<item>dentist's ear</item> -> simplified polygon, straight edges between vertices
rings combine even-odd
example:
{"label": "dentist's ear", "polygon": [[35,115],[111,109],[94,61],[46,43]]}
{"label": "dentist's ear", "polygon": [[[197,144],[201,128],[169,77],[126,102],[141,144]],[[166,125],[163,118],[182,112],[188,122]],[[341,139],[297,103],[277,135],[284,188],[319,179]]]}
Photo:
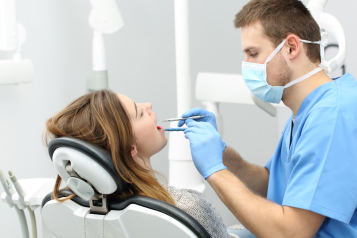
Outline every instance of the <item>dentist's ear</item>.
{"label": "dentist's ear", "polygon": [[132,157],[136,156],[137,154],[137,150],[135,145],[131,146],[131,153]]}
{"label": "dentist's ear", "polygon": [[287,36],[286,40],[286,44],[288,47],[288,57],[290,60],[294,60],[300,53],[302,45],[300,41],[299,40],[298,36],[293,34],[291,34]]}

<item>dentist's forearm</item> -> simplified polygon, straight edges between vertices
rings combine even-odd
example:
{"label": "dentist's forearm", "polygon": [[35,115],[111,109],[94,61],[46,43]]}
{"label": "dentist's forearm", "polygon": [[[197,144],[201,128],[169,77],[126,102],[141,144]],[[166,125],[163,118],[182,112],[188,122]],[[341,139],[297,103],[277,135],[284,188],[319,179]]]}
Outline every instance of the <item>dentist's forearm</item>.
{"label": "dentist's forearm", "polygon": [[255,235],[258,237],[271,238],[283,238],[287,237],[292,238],[298,237],[304,238],[313,237],[316,233],[324,220],[325,217],[310,211],[296,208],[283,206],[269,201],[253,193],[237,178],[227,170],[221,170],[211,175],[207,180],[213,188],[220,198],[242,224]]}
{"label": "dentist's forearm", "polygon": [[252,191],[260,196],[265,197],[267,196],[267,192],[269,177],[269,173],[267,169],[250,163],[244,160],[235,150],[228,146],[227,145],[223,155],[223,162],[230,172],[231,172],[237,177]]}

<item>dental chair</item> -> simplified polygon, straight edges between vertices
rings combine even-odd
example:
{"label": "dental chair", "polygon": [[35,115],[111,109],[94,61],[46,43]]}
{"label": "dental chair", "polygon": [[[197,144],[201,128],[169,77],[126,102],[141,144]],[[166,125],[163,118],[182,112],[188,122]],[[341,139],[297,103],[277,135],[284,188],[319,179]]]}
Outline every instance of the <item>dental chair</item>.
{"label": "dental chair", "polygon": [[51,192],[42,200],[42,212],[44,237],[73,238],[83,237],[88,238],[111,237],[122,238],[141,238],[145,237],[160,238],[210,238],[208,232],[192,217],[178,208],[163,201],[140,195],[135,195],[123,200],[106,198],[108,194],[120,194],[128,186],[115,170],[110,154],[106,151],[85,141],[67,137],[62,137],[51,140],[48,150],[56,171],[67,184],[71,190],[63,190],[59,193],[58,197],[66,197],[74,193],[78,195],[71,199],[63,202],[51,200]]}

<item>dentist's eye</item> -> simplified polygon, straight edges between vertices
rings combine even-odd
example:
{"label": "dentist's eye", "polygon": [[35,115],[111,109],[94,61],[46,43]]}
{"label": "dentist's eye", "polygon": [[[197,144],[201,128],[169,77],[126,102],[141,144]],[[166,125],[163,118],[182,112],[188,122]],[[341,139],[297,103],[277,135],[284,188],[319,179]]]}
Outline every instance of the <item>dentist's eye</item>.
{"label": "dentist's eye", "polygon": [[254,53],[249,55],[253,58],[255,58],[257,55],[257,53]]}

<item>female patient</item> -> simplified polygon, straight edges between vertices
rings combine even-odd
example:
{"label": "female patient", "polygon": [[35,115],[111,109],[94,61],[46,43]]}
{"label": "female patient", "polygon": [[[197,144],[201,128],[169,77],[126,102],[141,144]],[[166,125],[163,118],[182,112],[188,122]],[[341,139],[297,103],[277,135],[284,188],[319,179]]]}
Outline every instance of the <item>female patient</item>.
{"label": "female patient", "polygon": [[[163,127],[157,126],[157,119],[155,113],[151,111],[152,107],[151,103],[136,103],[126,96],[114,93],[108,90],[101,90],[84,95],[74,101],[64,109],[46,122],[45,139],[47,146],[50,139],[65,136],[85,140],[106,150],[111,154],[114,166],[122,178],[128,182],[128,187],[121,195],[115,195],[115,198],[123,199],[136,194],[150,197],[164,201],[174,205],[183,210],[197,220],[208,232],[211,236],[221,238],[230,237],[223,222],[221,217],[209,201],[200,193],[193,190],[175,188],[171,186],[162,185],[154,175],[158,174],[151,168],[150,157],[162,150],[168,144]],[[59,200],[57,196],[61,180],[58,175],[53,195],[56,200],[63,201],[69,198]]]}

